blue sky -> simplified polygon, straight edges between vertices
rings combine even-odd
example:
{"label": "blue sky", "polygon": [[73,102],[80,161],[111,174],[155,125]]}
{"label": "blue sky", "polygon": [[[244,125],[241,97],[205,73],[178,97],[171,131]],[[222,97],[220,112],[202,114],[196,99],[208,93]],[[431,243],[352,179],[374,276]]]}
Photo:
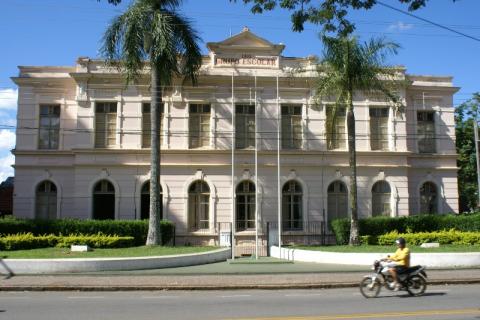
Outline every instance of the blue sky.
{"label": "blue sky", "polygon": [[[2,31],[2,49],[0,53],[0,128],[16,125],[16,87],[9,78],[18,74],[17,65],[73,65],[79,56],[98,57],[101,36],[112,17],[119,14],[128,6],[129,0],[117,7],[93,0],[2,0],[0,6],[0,27]],[[384,36],[399,43],[402,48],[397,56],[391,58],[389,63],[404,65],[409,74],[454,75],[454,84],[462,89],[454,97],[455,105],[467,100],[473,92],[480,91],[479,75],[480,71],[480,43],[435,27],[392,10],[378,6],[369,11],[353,11],[350,16],[357,24],[357,35],[362,39]],[[181,11],[190,18],[203,40],[201,46],[206,54],[205,42],[222,40],[248,26],[251,31],[275,43],[286,44],[285,56],[321,55],[322,48],[317,36],[318,27],[307,24],[304,33],[292,33],[288,12],[279,10],[262,15],[252,15],[240,0],[235,5],[227,0],[185,0]],[[480,39],[480,23],[477,16],[480,11],[480,0],[464,0],[455,2],[448,0],[431,0],[426,8],[414,13]],[[9,151],[16,143],[13,129],[0,129],[0,182],[14,173],[10,166],[14,160]],[[397,0],[384,0],[389,4],[405,9]]]}

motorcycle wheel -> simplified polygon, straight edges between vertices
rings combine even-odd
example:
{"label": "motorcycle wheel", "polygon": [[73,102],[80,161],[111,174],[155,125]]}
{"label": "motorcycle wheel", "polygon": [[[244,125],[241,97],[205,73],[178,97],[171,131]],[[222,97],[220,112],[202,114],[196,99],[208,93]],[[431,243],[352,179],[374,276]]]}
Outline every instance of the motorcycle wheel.
{"label": "motorcycle wheel", "polygon": [[380,291],[381,286],[379,282],[375,280],[371,277],[365,277],[360,283],[360,291],[362,295],[366,298],[373,298],[377,297]]}
{"label": "motorcycle wheel", "polygon": [[407,284],[406,288],[409,294],[413,296],[419,296],[423,294],[426,290],[427,286],[426,280],[422,277],[418,275],[416,275],[406,280]]}

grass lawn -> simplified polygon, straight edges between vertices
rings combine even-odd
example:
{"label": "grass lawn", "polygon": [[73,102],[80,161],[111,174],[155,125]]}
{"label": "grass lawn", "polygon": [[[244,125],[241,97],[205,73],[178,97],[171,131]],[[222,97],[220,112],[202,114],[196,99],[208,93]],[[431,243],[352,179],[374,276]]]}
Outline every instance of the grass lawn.
{"label": "grass lawn", "polygon": [[181,246],[175,247],[151,246],[141,246],[139,247],[122,248],[112,249],[95,249],[89,252],[70,252],[70,248],[46,248],[26,250],[6,251],[0,252],[0,256],[7,258],[31,259],[36,258],[104,258],[127,257],[157,256],[183,254],[197,253],[215,250],[218,247],[185,247]]}
{"label": "grass lawn", "polygon": [[[396,246],[365,245],[357,246],[339,245],[341,246],[294,246],[290,247],[300,249],[316,251],[340,252],[353,253],[392,253],[396,251]],[[480,252],[480,245],[440,245],[440,248],[422,248],[419,246],[408,246],[413,253],[453,252]]]}

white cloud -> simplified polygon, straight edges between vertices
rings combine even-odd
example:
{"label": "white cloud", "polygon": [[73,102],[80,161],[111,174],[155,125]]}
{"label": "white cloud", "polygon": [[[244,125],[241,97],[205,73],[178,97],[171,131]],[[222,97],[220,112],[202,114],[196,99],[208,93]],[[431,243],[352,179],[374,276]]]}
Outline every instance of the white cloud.
{"label": "white cloud", "polygon": [[406,31],[412,29],[413,29],[414,25],[412,24],[405,23],[401,21],[389,25],[388,30],[391,31],[401,31],[399,32]]}
{"label": "white cloud", "polygon": [[9,88],[10,89],[0,89],[0,109],[7,110],[16,110],[17,106],[18,90]]}
{"label": "white cloud", "polygon": [[11,130],[7,130],[3,129],[1,130],[0,131],[0,149],[5,149],[10,150],[10,149],[14,148],[16,139],[15,132]]}
{"label": "white cloud", "polygon": [[12,167],[10,166],[15,163],[14,162],[14,157],[12,154],[8,154],[8,155],[2,158],[0,158],[0,182],[4,181],[7,177],[12,176],[13,176],[14,172]]}

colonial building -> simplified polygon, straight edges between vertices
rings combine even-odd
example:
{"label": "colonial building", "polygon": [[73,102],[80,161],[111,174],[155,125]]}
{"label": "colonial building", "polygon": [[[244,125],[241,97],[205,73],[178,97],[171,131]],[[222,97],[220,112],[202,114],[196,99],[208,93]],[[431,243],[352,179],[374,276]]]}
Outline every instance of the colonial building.
{"label": "colonial building", "polygon": [[[204,57],[197,86],[185,85],[180,80],[165,90],[161,126],[161,176],[163,217],[176,223],[178,234],[192,237],[196,235],[217,237],[219,223],[233,222],[238,237],[252,235],[256,224],[264,231],[264,223],[282,219],[283,230],[301,233],[308,223],[326,222],[348,215],[349,170],[344,111],[339,110],[330,130],[331,101],[314,101],[315,59],[282,56],[284,44],[273,44],[245,29],[240,33],[221,42],[208,43],[209,54]],[[147,75],[137,83],[126,85],[121,73],[105,66],[103,61],[81,57],[73,67],[44,67],[20,66],[19,76],[13,79],[19,88],[15,177],[14,216],[30,218],[139,219],[148,217],[150,154],[150,95]],[[382,215],[395,217],[423,213],[446,213],[458,211],[457,175],[453,101],[452,96],[459,89],[453,86],[451,77],[409,75],[403,68],[398,68],[398,77],[409,82],[399,92],[407,108],[397,110],[383,97],[357,94],[354,101],[356,120],[359,214],[363,217]],[[298,73],[299,68],[311,71]]]}

